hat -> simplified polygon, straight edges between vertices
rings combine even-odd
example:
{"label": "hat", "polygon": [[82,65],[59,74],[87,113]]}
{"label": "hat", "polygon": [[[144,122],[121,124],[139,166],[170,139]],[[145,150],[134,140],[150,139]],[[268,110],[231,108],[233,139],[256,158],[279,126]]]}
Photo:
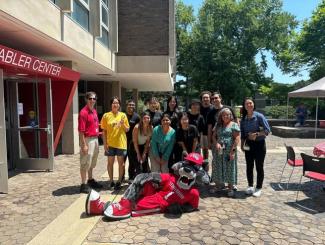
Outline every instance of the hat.
{"label": "hat", "polygon": [[194,163],[198,165],[202,165],[203,161],[203,156],[202,158],[201,154],[193,152],[191,153],[184,158],[184,159]]}
{"label": "hat", "polygon": [[201,104],[200,100],[198,99],[192,99],[190,105],[195,104]]}

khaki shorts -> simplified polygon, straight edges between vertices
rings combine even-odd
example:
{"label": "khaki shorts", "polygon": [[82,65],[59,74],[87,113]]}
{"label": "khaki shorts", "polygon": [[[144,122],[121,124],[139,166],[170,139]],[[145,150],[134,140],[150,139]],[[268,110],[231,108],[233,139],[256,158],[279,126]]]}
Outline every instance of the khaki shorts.
{"label": "khaki shorts", "polygon": [[97,137],[91,137],[85,139],[88,146],[88,154],[83,154],[80,149],[80,169],[83,170],[87,170],[87,172],[90,168],[94,168],[96,165],[99,152],[99,148],[98,139]]}
{"label": "khaki shorts", "polygon": [[200,140],[200,145],[202,149],[208,149],[208,136],[206,135],[201,135]]}

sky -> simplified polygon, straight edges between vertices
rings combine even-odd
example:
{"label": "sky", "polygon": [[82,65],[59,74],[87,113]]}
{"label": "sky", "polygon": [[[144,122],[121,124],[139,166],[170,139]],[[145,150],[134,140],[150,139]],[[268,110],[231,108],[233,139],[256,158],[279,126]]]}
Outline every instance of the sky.
{"label": "sky", "polygon": [[[311,17],[312,13],[316,8],[320,4],[321,0],[283,0],[283,9],[288,12],[296,16],[297,20],[302,22],[302,21]],[[308,80],[309,78],[308,71],[302,71],[299,75],[295,76],[291,76],[290,74],[283,74],[280,69],[276,67],[275,63],[274,63],[270,54],[267,54],[268,68],[266,72],[267,77],[273,74],[274,82],[287,83],[291,84],[301,80]],[[203,0],[182,0],[185,4],[194,6],[195,11],[196,15],[198,10],[202,4]]]}

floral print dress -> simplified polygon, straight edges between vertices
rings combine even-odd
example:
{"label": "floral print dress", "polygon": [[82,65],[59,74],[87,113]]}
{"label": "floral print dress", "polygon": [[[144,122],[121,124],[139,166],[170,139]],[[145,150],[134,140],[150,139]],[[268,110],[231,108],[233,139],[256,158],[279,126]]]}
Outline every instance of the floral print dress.
{"label": "floral print dress", "polygon": [[229,127],[218,127],[213,129],[217,131],[217,135],[218,139],[217,142],[222,145],[223,145],[223,149],[217,153],[216,161],[212,163],[212,181],[219,183],[226,183],[234,185],[237,185],[237,148],[235,151],[234,160],[229,160],[229,155],[234,141],[233,132],[240,132],[240,129],[237,123],[232,122]]}

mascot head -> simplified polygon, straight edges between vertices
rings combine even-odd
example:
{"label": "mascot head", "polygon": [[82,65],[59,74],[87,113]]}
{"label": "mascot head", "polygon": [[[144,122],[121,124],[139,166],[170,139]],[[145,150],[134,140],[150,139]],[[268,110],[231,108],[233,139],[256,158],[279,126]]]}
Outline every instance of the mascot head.
{"label": "mascot head", "polygon": [[178,178],[177,185],[181,188],[187,190],[191,188],[195,183],[200,185],[201,184],[209,184],[210,179],[207,173],[204,169],[203,164],[204,164],[203,157],[198,153],[191,153],[185,157],[185,161],[178,162],[173,165],[172,168],[174,170],[175,174],[179,175],[179,180]]}

